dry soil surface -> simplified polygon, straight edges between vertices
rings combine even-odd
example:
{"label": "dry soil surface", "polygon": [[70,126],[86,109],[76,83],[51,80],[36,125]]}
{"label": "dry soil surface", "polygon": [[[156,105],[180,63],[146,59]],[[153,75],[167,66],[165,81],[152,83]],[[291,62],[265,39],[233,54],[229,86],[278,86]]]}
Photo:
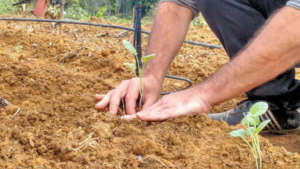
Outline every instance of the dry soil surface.
{"label": "dry soil surface", "polygon": [[[118,85],[122,80],[133,77],[132,71],[123,64],[127,62],[133,62],[133,56],[125,50],[121,43],[122,39],[132,39],[132,33],[127,37],[115,38],[116,34],[122,31],[104,28],[94,27],[63,25],[56,25],[49,23],[36,23],[6,22],[0,21],[0,97],[7,99],[11,103],[4,108],[0,108],[0,168],[63,168],[67,169],[90,168],[178,168],[217,169],[215,168],[254,169],[254,163],[251,153],[245,144],[239,139],[230,137],[229,132],[239,126],[231,127],[221,122],[212,121],[204,115],[179,118],[158,123],[148,123],[137,120],[131,121],[123,121],[117,116],[113,116],[106,110],[99,112],[94,109],[95,102],[94,97],[95,93],[104,93]],[[223,50],[184,45],[171,67],[169,74],[190,78],[195,84],[202,81],[229,60]],[[284,136],[267,136],[270,140],[262,138],[263,169],[297,169],[300,165],[300,142],[298,133]],[[188,35],[188,39],[209,43],[218,43],[214,35],[205,27],[192,27]],[[232,107],[244,97],[241,96],[214,107],[213,112],[220,112]],[[165,80],[164,90],[174,90],[183,87],[185,83],[169,80]],[[109,22],[102,20],[92,20],[104,23]],[[149,30],[149,24],[143,27]],[[283,147],[273,146],[272,143]]]}

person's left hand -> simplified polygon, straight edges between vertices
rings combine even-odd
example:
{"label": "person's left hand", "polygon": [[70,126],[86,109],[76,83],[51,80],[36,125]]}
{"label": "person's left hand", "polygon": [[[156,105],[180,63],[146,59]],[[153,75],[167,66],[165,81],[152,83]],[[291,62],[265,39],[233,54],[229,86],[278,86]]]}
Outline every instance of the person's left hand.
{"label": "person's left hand", "polygon": [[201,97],[199,93],[195,92],[193,88],[187,90],[174,93],[164,96],[154,104],[151,106],[142,110],[143,111],[136,113],[138,114],[128,115],[122,116],[123,119],[132,120],[130,119],[138,118],[145,121],[161,121],[180,116],[187,115],[202,113],[208,111],[211,107],[209,104],[205,103],[205,102]]}

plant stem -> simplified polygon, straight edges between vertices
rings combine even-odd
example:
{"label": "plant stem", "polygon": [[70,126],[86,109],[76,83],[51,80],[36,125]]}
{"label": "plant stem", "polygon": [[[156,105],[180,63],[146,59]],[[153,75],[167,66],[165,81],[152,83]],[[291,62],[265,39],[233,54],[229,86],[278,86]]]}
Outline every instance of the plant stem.
{"label": "plant stem", "polygon": [[144,91],[143,78],[144,70],[143,69],[139,69],[139,78],[138,76],[139,81],[139,85],[140,95],[139,106],[142,107],[143,92]]}
{"label": "plant stem", "polygon": [[[254,133],[255,143],[256,151],[258,156],[259,162],[259,168],[262,169],[262,159],[260,147],[259,137],[257,132]],[[257,129],[257,125],[255,123],[255,129]]]}
{"label": "plant stem", "polygon": [[251,140],[252,146],[253,149],[252,149],[255,160],[256,166],[257,169],[259,169],[258,160],[257,144],[256,141],[255,136],[251,134],[250,136]]}
{"label": "plant stem", "polygon": [[138,75],[139,84],[140,98],[139,102],[139,106],[142,107],[143,89],[143,80],[142,80],[144,72],[143,67],[142,65],[140,68],[140,65],[138,61],[139,59],[136,54],[135,56],[137,63],[138,74],[137,77]]}
{"label": "plant stem", "polygon": [[256,134],[256,138],[257,146],[258,156],[260,164],[259,167],[260,165],[260,169],[262,169],[262,157],[261,152],[259,139],[258,134]]}
{"label": "plant stem", "polygon": [[252,153],[254,158],[255,158],[256,166],[257,169],[259,169],[258,166],[258,162],[256,157],[256,155],[257,157],[256,152],[254,144],[253,146],[243,137],[241,137],[244,142],[246,142],[246,143],[250,149]]}

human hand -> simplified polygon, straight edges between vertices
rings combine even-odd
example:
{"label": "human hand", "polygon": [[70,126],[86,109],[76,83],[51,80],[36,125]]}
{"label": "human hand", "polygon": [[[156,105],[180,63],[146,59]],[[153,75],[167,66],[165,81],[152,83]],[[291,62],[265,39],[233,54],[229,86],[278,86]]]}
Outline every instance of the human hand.
{"label": "human hand", "polygon": [[[127,114],[135,114],[136,112],[136,104],[140,94],[138,93],[140,92],[139,87],[139,82],[138,78],[131,78],[133,79],[122,81],[121,84],[115,89],[111,90],[106,94],[98,94],[97,93],[96,98],[98,102],[95,107],[96,107],[96,109],[100,110],[108,106],[109,106],[109,111],[114,114],[117,114],[118,109],[122,99],[125,99],[125,103],[126,111]],[[144,90],[143,93],[142,103],[143,108],[149,107],[150,106],[158,99],[161,85],[161,82],[157,79],[151,76],[146,76],[148,77],[143,77]]]}
{"label": "human hand", "polygon": [[187,89],[187,90],[174,93],[167,95],[163,97],[158,101],[154,104],[149,107],[144,108],[142,111],[136,114],[122,116],[123,119],[132,120],[130,119],[138,118],[142,120],[149,121],[160,121],[164,120],[185,115],[189,115],[201,113],[208,111],[211,107],[211,106],[204,101],[201,97],[200,93],[195,91],[195,89],[191,88],[193,89]]}

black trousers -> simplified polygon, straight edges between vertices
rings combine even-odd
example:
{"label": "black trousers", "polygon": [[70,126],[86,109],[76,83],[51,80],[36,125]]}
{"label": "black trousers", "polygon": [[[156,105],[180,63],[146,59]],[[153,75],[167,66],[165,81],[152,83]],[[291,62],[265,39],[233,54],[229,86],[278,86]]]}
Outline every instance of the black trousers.
{"label": "black trousers", "polygon": [[[197,4],[202,14],[205,18],[211,29],[212,29],[223,45],[230,58],[234,58],[237,53],[243,48],[254,35],[256,31],[260,28],[273,13],[284,6],[287,0],[199,0]],[[264,100],[275,102],[289,109],[294,107],[300,106],[300,82],[295,79],[295,69],[291,67],[291,69],[280,75],[268,82],[246,93],[249,99]]]}

